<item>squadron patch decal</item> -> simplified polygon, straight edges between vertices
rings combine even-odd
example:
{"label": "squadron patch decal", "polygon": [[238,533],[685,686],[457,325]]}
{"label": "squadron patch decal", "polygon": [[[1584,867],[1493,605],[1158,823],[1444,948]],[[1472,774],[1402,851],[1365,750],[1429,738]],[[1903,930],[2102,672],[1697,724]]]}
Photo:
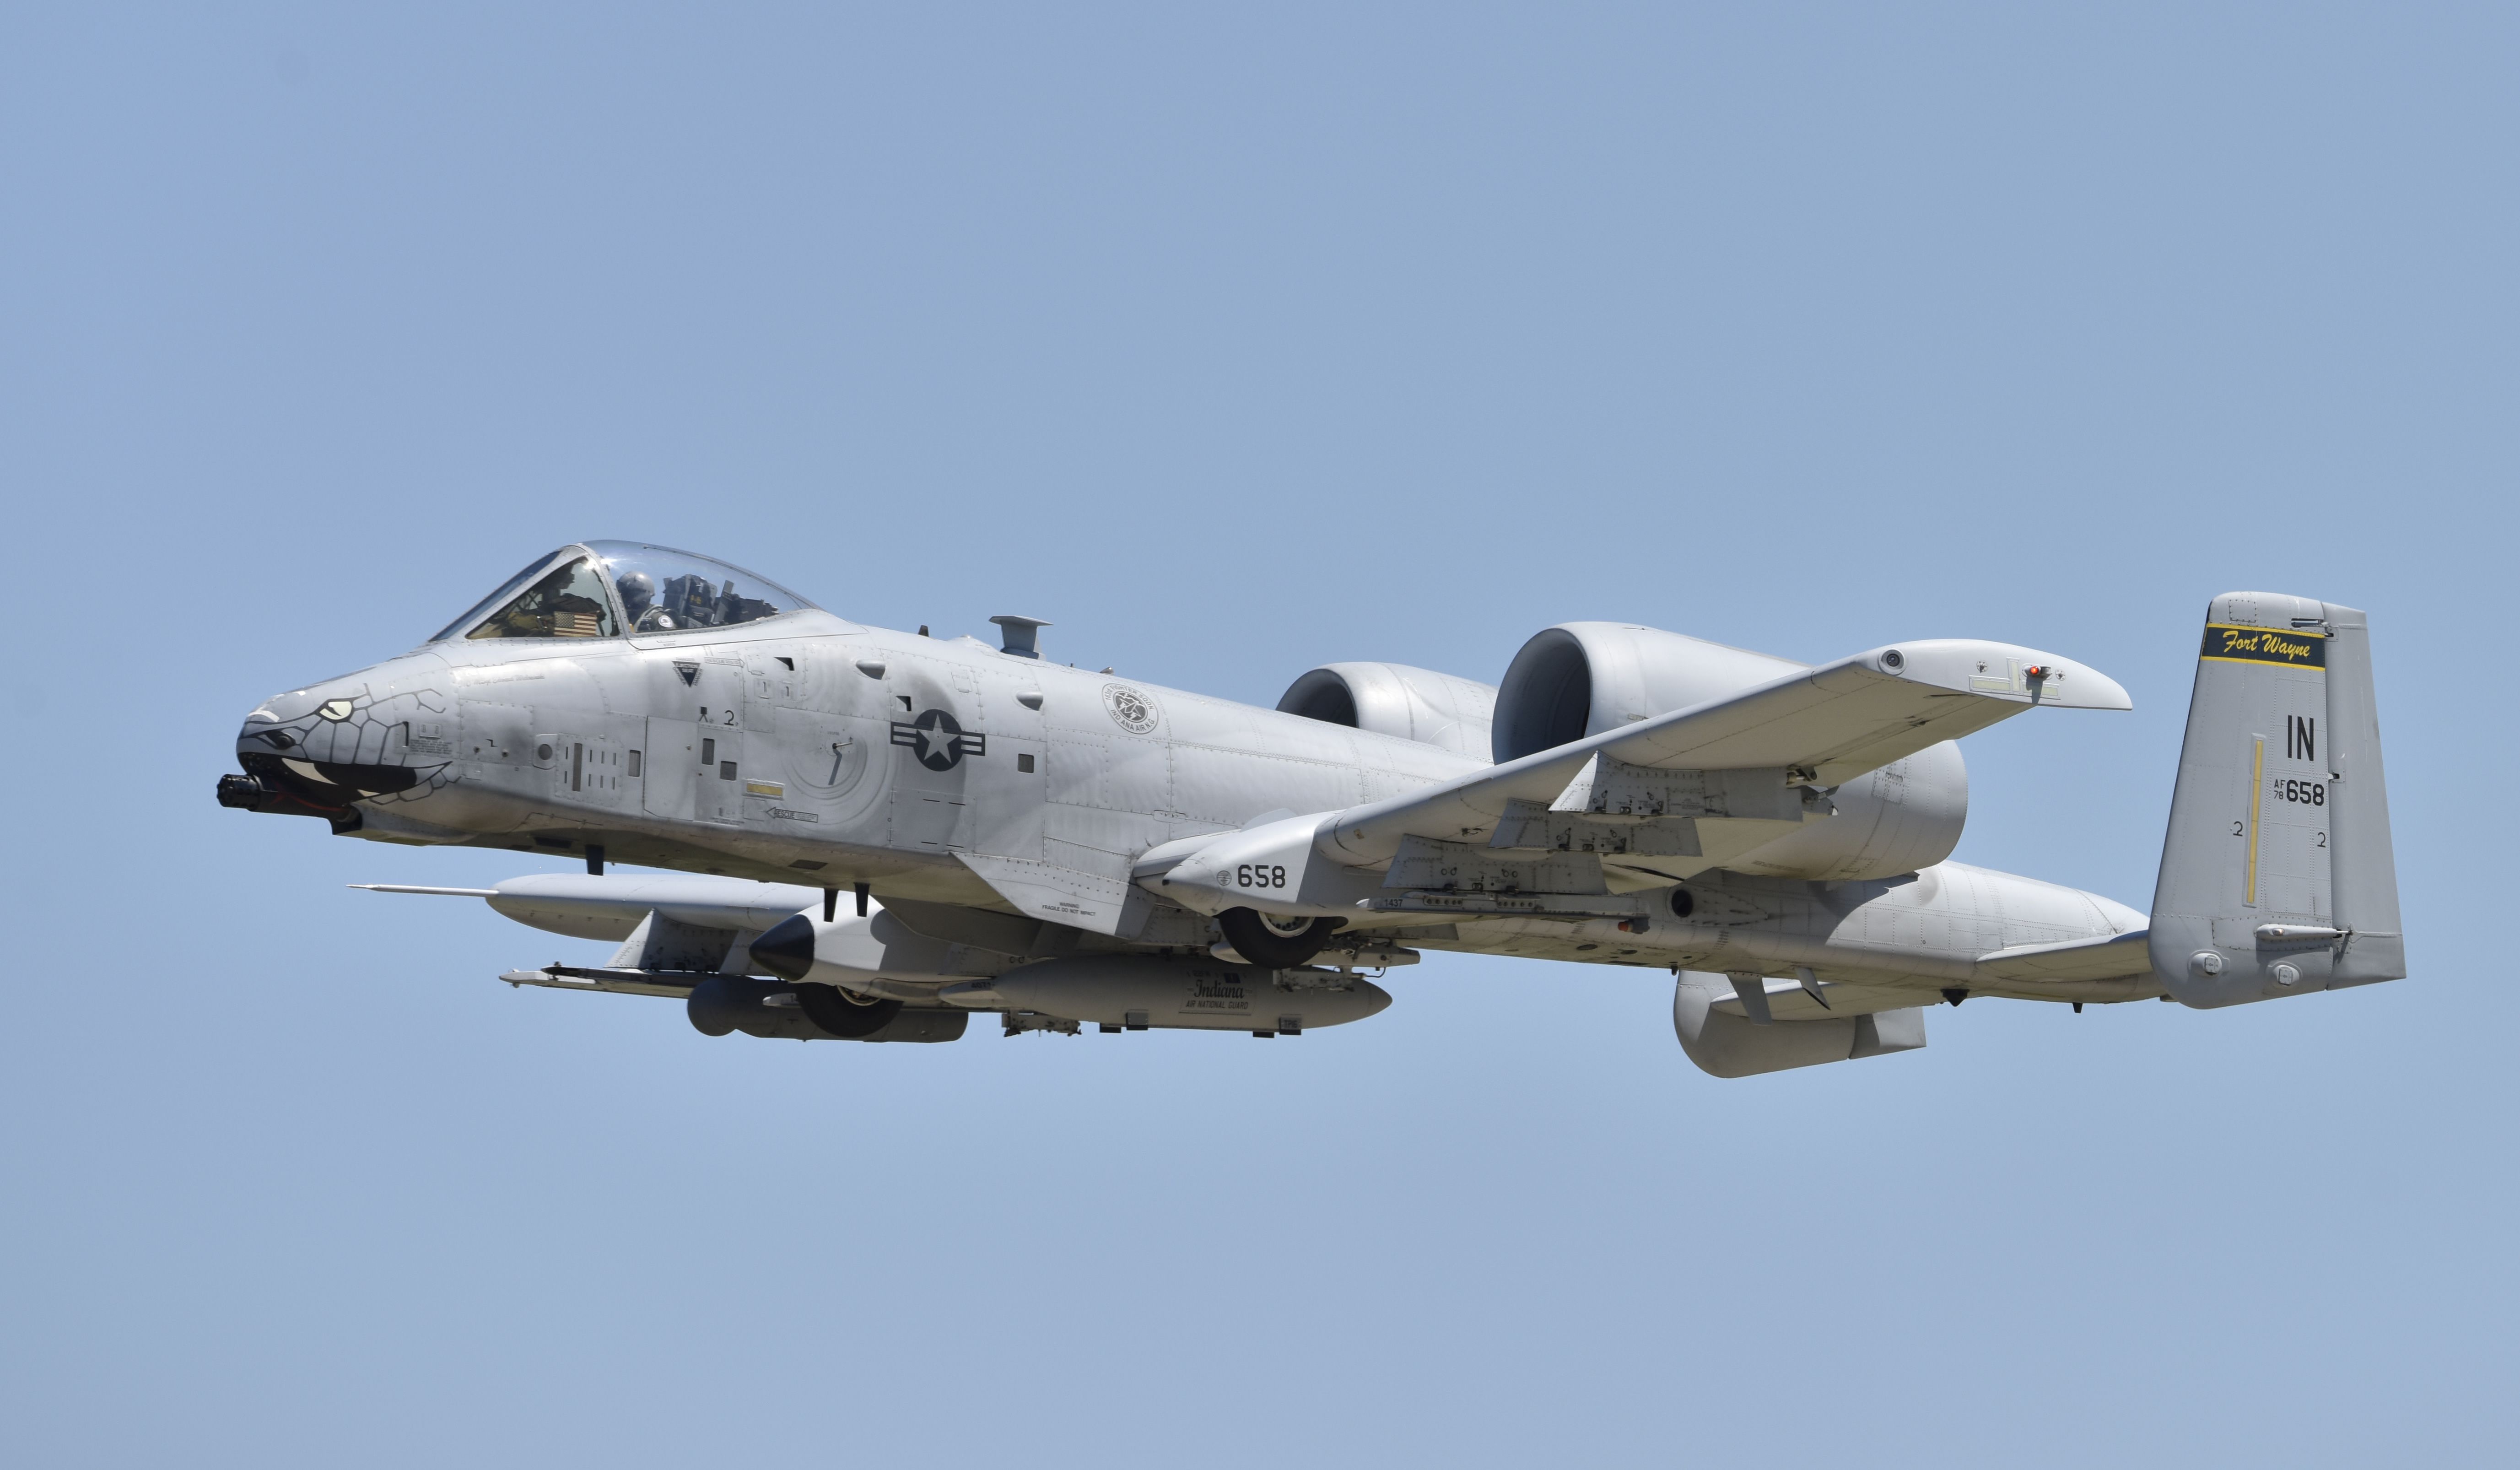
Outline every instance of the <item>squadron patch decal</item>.
{"label": "squadron patch decal", "polygon": [[1102,686],[1102,695],[1106,711],[1115,723],[1130,734],[1149,734],[1160,721],[1160,711],[1150,697],[1128,685],[1113,683]]}
{"label": "squadron patch decal", "polygon": [[915,721],[892,721],[890,727],[890,745],[914,749],[922,766],[939,772],[954,768],[966,755],[978,757],[986,754],[985,735],[963,731],[952,715],[943,710],[932,709],[921,713]]}

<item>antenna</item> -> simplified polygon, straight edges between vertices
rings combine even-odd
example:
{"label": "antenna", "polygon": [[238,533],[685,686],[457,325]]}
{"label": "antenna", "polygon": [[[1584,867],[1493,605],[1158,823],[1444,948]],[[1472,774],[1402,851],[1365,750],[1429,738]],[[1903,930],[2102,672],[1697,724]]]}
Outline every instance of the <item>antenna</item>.
{"label": "antenna", "polygon": [[1012,615],[1001,615],[990,618],[990,621],[1001,626],[1003,633],[1002,652],[1012,656],[1038,660],[1038,629],[1052,624],[1043,620]]}

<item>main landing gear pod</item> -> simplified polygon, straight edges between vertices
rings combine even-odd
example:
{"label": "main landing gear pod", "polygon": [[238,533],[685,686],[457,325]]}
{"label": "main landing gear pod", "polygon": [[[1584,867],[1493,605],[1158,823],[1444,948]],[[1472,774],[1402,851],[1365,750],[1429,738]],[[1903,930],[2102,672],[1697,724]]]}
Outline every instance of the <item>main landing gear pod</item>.
{"label": "main landing gear pod", "polygon": [[1305,965],[1321,952],[1343,922],[1338,918],[1267,915],[1247,907],[1234,907],[1217,914],[1220,930],[1236,953],[1256,965],[1275,968],[1290,968]]}

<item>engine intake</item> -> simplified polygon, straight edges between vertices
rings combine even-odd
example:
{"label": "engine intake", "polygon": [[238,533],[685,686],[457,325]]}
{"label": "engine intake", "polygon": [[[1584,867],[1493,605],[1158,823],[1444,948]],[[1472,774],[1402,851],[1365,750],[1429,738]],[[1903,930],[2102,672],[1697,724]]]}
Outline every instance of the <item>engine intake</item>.
{"label": "engine intake", "polygon": [[1466,679],[1412,666],[1377,663],[1342,663],[1318,666],[1297,677],[1278,703],[1277,710],[1309,718],[1435,746],[1473,758],[1486,758],[1491,743],[1490,722],[1497,699],[1495,688]]}
{"label": "engine intake", "polygon": [[1493,759],[1502,763],[1650,715],[1666,712],[1751,688],[1809,666],[1641,625],[1606,622],[1568,622],[1545,629],[1527,642],[1512,661],[1497,693],[1492,732]]}

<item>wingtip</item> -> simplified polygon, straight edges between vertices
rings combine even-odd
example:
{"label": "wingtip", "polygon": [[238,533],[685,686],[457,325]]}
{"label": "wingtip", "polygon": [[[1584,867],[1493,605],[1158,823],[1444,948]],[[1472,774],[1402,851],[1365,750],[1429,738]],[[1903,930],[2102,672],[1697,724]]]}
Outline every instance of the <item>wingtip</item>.
{"label": "wingtip", "polygon": [[[2053,666],[2065,671],[2065,678],[2041,681],[2048,687],[2033,703],[2055,704],[2067,708],[2127,712],[2134,710],[2134,703],[2128,691],[2114,679],[2091,666],[2056,659]],[[2044,698],[2046,692],[2069,686],[2070,697],[2062,700]]]}
{"label": "wingtip", "polygon": [[2075,709],[2133,710],[2133,700],[2118,682],[2087,665],[2031,648],[1982,640],[1935,639],[1890,645],[1849,661],[1888,675],[1950,690],[2029,705]]}

